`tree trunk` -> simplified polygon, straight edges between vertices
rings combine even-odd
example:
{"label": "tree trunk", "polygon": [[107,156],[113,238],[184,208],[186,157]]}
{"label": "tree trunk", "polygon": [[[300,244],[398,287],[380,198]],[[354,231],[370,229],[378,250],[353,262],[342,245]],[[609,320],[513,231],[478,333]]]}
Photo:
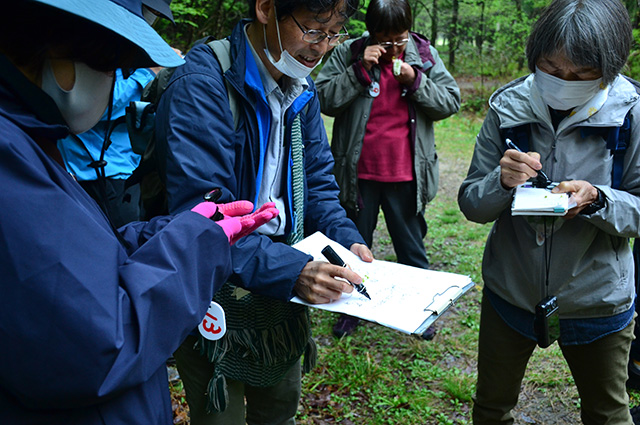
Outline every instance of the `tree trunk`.
{"label": "tree trunk", "polygon": [[435,47],[437,42],[438,32],[438,9],[437,0],[433,0],[432,2],[431,25],[431,41]]}
{"label": "tree trunk", "polygon": [[478,51],[478,54],[482,55],[482,50],[484,41],[485,33],[485,2],[481,0],[475,4],[479,5],[481,9],[479,27],[479,31],[477,32],[475,37],[476,47]]}
{"label": "tree trunk", "polygon": [[459,0],[452,0],[452,15],[450,32],[449,39],[449,62],[448,67],[450,71],[455,69],[455,52],[457,48],[458,38],[458,24],[459,4]]}

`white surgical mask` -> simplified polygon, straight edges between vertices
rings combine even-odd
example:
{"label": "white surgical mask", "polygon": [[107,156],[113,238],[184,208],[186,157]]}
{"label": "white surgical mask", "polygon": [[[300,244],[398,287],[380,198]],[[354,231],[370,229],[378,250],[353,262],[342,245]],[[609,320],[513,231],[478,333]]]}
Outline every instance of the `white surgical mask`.
{"label": "white surgical mask", "polygon": [[544,72],[536,67],[534,81],[543,99],[547,105],[554,109],[562,111],[566,111],[585,104],[595,96],[601,88],[602,78],[591,80],[570,81],[559,78]]}
{"label": "white surgical mask", "polygon": [[74,86],[69,90],[62,89],[55,77],[50,61],[46,60],[44,65],[42,79],[42,89],[53,99],[73,134],[80,134],[92,128],[101,118],[108,106],[114,78],[114,74],[102,72],[93,69],[81,62],[74,62],[75,74]]}
{"label": "white surgical mask", "polygon": [[263,34],[266,48],[264,50],[268,59],[275,68],[282,73],[292,78],[305,78],[320,64],[321,60],[313,67],[309,67],[301,63],[297,60],[287,51],[283,49],[281,41],[278,20],[274,10],[275,19],[279,45],[281,52],[280,60],[276,61],[275,60],[269,51],[266,36],[266,30],[263,24]]}

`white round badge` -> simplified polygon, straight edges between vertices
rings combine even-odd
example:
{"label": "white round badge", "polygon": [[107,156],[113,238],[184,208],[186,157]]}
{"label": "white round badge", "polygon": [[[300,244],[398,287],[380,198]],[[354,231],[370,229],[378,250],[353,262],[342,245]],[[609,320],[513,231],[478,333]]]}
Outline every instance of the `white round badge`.
{"label": "white round badge", "polygon": [[379,96],[380,92],[380,86],[378,82],[375,81],[371,83],[369,87],[369,95],[374,98]]}
{"label": "white round badge", "polygon": [[205,316],[198,327],[200,334],[205,338],[209,340],[219,340],[226,332],[226,323],[224,311],[220,305],[213,301],[212,301]]}

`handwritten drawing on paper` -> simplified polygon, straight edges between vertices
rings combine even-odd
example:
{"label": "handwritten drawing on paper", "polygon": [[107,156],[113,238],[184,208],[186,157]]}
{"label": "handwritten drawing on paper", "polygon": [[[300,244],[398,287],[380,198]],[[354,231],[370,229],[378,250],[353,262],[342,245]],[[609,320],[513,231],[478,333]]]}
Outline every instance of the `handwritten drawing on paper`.
{"label": "handwritten drawing on paper", "polygon": [[329,244],[354,271],[363,277],[363,282],[372,300],[369,300],[355,290],[349,294],[343,294],[341,299],[332,303],[315,305],[306,303],[296,296],[292,301],[313,307],[353,315],[407,333],[413,333],[431,316],[437,316],[451,305],[452,301],[456,299],[472,286],[471,280],[468,276],[422,269],[385,261],[375,260],[371,263],[364,262],[348,250],[321,233],[317,232],[293,246],[299,250],[313,256],[316,261],[326,261],[320,251]]}

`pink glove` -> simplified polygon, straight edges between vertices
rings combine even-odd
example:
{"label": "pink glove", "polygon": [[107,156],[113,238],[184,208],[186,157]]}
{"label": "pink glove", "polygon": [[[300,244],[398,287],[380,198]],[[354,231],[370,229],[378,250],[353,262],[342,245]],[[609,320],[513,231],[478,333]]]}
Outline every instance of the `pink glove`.
{"label": "pink glove", "polygon": [[227,236],[230,244],[232,245],[242,237],[252,232],[278,215],[279,211],[275,207],[274,203],[265,203],[260,209],[252,214],[253,204],[248,201],[237,201],[225,204],[217,204],[213,202],[203,202],[195,206],[191,211],[198,213],[208,218],[212,218],[218,211],[224,216],[215,222],[220,225]]}

